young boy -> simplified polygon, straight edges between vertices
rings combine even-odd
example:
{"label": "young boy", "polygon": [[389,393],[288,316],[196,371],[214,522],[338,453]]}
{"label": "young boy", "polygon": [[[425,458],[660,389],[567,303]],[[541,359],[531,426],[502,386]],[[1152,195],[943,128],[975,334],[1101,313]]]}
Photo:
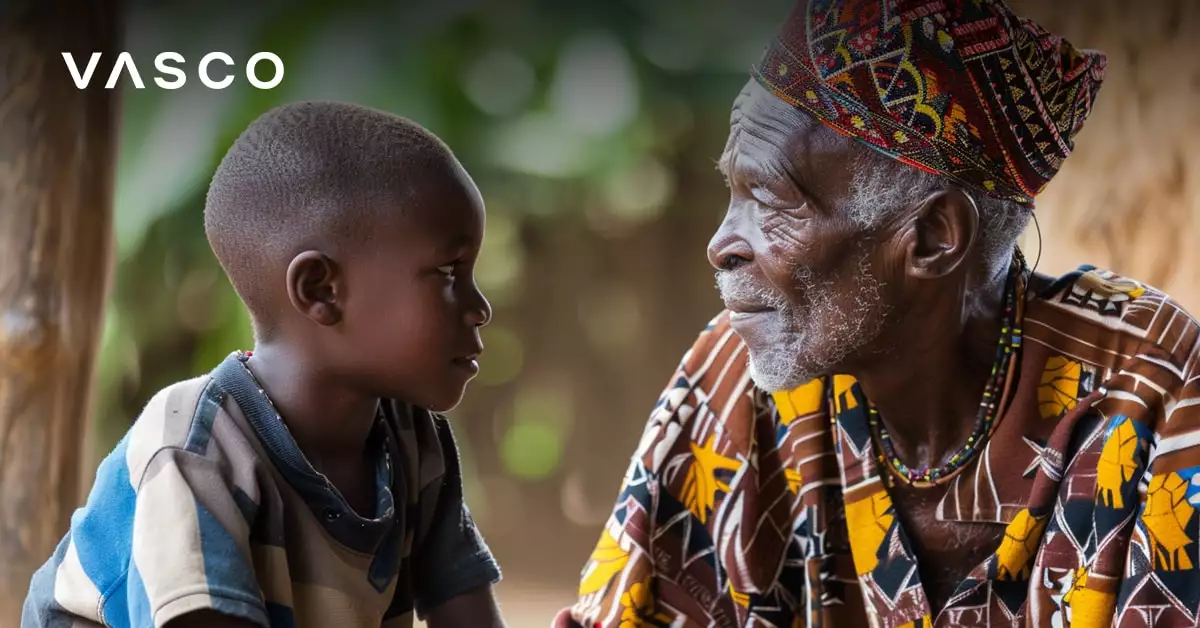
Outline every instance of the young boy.
{"label": "young boy", "polygon": [[458,405],[482,349],[478,331],[492,315],[471,274],[484,236],[484,205],[472,180],[442,141],[411,121],[371,109],[342,103],[310,102],[282,106],[255,120],[227,152],[212,181],[205,209],[205,228],[211,247],[252,317],[256,339],[255,351],[233,354],[208,374],[170,386],[153,397],[125,438],[100,466],[90,497],[48,563],[33,577],[21,626],[208,627],[411,627],[414,611],[432,628],[503,626],[491,588],[501,575],[463,500],[456,446],[447,422],[438,414]]}

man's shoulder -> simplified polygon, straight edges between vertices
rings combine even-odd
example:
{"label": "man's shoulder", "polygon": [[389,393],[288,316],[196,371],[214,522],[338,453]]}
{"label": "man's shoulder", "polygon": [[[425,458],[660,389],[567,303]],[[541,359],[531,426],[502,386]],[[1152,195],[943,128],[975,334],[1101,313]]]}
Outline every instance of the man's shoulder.
{"label": "man's shoulder", "polygon": [[711,416],[718,416],[724,421],[738,415],[761,400],[766,395],[751,381],[747,347],[729,324],[729,311],[721,311],[705,325],[685,352],[662,391],[650,415],[633,459],[656,470],[662,461],[662,454],[681,439],[691,439],[698,444],[703,443],[708,431],[683,430],[681,425]]}
{"label": "man's shoulder", "polygon": [[728,310],[722,310],[706,324],[686,351],[680,363],[679,371],[697,380],[716,377],[742,379],[749,369],[746,346],[730,325]]}
{"label": "man's shoulder", "polygon": [[[722,310],[709,320],[683,355],[669,388],[685,388],[692,389],[699,385],[706,390],[706,396],[718,395],[722,398],[748,393],[768,395],[751,381],[748,348],[730,324],[730,311]],[[792,390],[806,389],[819,382],[815,380],[798,386]],[[833,378],[823,377],[819,381],[823,383],[830,383]]]}
{"label": "man's shoulder", "polygon": [[1094,361],[1110,368],[1119,368],[1119,362],[1137,354],[1153,353],[1156,359],[1165,360],[1182,369],[1188,361],[1195,361],[1200,339],[1200,323],[1195,316],[1163,290],[1149,283],[1092,265],[1083,265],[1058,277],[1039,276],[1033,286],[1035,297],[1026,315],[1024,334],[1035,340],[1050,344],[1078,344],[1081,340],[1095,346],[1097,352],[1113,356],[1107,360],[1098,357]]}

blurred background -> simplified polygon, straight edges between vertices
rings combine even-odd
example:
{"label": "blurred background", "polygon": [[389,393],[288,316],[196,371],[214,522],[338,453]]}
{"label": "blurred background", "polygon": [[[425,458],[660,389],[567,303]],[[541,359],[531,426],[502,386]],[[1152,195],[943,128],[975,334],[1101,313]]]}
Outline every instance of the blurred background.
{"label": "blurred background", "polygon": [[[788,0],[725,1],[633,0],[584,4],[528,0],[341,4],[313,0],[256,4],[180,3],[163,9],[137,4],[130,10],[125,43],[151,88],[155,53],[173,49],[188,59],[189,84],[177,91],[123,88],[114,212],[116,269],[106,308],[82,487],[152,394],[169,383],[208,371],[232,350],[252,346],[249,324],[203,238],[202,207],[208,178],[228,145],[251,120],[272,106],[298,99],[349,100],[413,118],[446,140],[475,178],[488,204],[487,234],[477,279],[494,308],[481,373],[452,417],[463,453],[468,500],[507,577],[499,592],[512,627],[541,626],[572,600],[579,570],[597,537],[649,411],[673,368],[706,321],[720,309],[704,248],[724,209],[727,195],[714,166],[728,131],[729,107],[766,42],[792,6]],[[1108,267],[1163,287],[1195,312],[1200,305],[1200,117],[1191,112],[1200,91],[1200,57],[1188,34],[1200,33],[1200,7],[1186,0],[1149,2],[1012,0],[1012,7],[1080,45],[1109,53],[1109,78],[1066,166],[1038,202],[1039,230],[1026,234],[1026,256],[1045,272],[1062,272],[1084,262]],[[275,51],[287,66],[282,87],[265,92],[249,87],[239,70],[251,53]],[[200,86],[194,64],[211,49],[228,52],[239,66],[235,84],[219,92]]]}

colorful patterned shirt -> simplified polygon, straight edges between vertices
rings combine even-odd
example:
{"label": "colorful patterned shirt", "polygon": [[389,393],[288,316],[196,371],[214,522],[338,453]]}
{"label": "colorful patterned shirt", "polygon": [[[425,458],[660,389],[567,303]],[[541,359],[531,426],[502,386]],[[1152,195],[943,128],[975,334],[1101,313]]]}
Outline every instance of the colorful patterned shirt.
{"label": "colorful patterned shirt", "polygon": [[652,414],[599,543],[583,569],[577,604],[559,616],[559,626],[946,626],[1194,626],[1200,605],[1200,327],[1180,306],[1152,287],[1089,266],[1059,278],[1033,277],[1025,317],[1018,379],[991,438],[949,486],[936,512],[940,521],[993,524],[1004,529],[998,548],[967,574],[943,608],[932,612],[920,580],[918,559],[892,503],[869,428],[864,393],[851,377],[834,375],[772,396],[757,390],[749,379],[745,349],[722,314],[713,320],[684,358]]}
{"label": "colorful patterned shirt", "polygon": [[445,419],[401,403],[385,402],[368,443],[376,463],[376,502],[373,513],[357,514],[330,483],[310,465],[235,353],[208,375],[173,385],[154,395],[128,433],[100,466],[88,502],[74,513],[70,529],[48,562],[34,575],[22,618],[23,628],[68,626],[157,627],[193,610],[212,609],[270,627],[318,626],[399,628],[413,625],[413,611],[423,612],[463,592],[498,580],[499,572],[463,501],[455,442]]}

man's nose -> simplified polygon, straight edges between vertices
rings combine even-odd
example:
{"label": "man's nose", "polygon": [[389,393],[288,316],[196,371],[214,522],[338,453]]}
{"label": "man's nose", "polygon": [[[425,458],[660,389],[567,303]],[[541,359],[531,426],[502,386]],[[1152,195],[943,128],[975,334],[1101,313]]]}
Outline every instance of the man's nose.
{"label": "man's nose", "polygon": [[732,270],[752,260],[753,256],[753,250],[744,234],[745,225],[738,212],[731,208],[709,242],[707,254],[710,263],[716,270]]}

